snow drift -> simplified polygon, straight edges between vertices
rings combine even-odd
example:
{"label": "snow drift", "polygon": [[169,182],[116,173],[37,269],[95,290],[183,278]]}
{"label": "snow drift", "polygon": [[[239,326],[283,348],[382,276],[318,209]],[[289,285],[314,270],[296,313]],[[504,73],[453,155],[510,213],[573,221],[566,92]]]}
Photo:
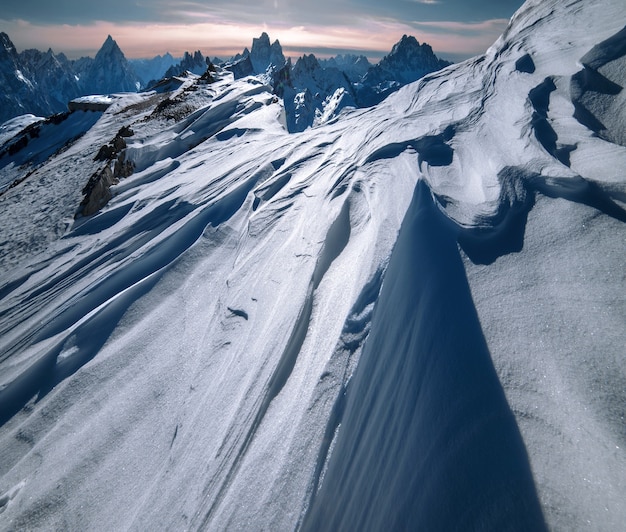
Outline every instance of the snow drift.
{"label": "snow drift", "polygon": [[[17,184],[0,195],[0,529],[294,529],[597,530],[618,529],[626,522],[625,333],[624,268],[626,206],[623,86],[626,80],[625,13],[619,0],[530,1],[517,12],[505,33],[485,55],[447,68],[405,87],[371,109],[346,110],[329,122],[293,135],[286,132],[284,107],[260,79],[219,72],[212,81],[191,76],[173,93],[131,94],[116,100],[79,139],[41,160],[4,166]],[[133,128],[123,152],[135,172],[111,187],[111,201],[94,216],[75,218],[87,178],[110,162],[93,160],[122,127]]]}

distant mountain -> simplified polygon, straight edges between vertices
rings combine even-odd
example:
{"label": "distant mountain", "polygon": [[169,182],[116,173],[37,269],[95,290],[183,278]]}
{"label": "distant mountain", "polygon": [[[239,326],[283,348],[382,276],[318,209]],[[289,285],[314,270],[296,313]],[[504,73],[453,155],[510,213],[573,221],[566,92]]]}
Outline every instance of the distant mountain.
{"label": "distant mountain", "polygon": [[320,59],[319,62],[323,68],[336,68],[344,73],[351,82],[358,82],[367,72],[372,65],[364,55],[341,54],[327,59]]}
{"label": "distant mountain", "polygon": [[50,109],[46,102],[40,98],[36,83],[31,78],[26,66],[22,62],[15,47],[6,33],[0,33],[0,88],[0,123],[12,117],[27,113],[38,114],[49,114]]}
{"label": "distant mountain", "polygon": [[358,92],[359,103],[364,106],[374,105],[402,86],[415,81],[430,73],[441,69],[451,64],[450,62],[437,58],[430,45],[424,43],[420,45],[415,37],[404,35],[400,41],[394,45],[390,53],[375,65],[370,67],[362,79]]}
{"label": "distant mountain", "polygon": [[[182,60],[178,63],[170,66],[161,77],[171,77],[180,75],[185,71],[200,75],[206,72],[207,67],[210,62],[210,59],[204,57],[199,49],[192,54],[185,52]],[[159,78],[153,78],[158,80]]]}
{"label": "distant mountain", "polygon": [[[313,55],[305,55],[294,63],[286,60],[279,40],[271,41],[269,35],[264,31],[258,38],[254,38],[250,49],[246,48],[222,66],[233,72],[235,80],[252,75],[261,76],[265,83],[272,85],[276,94],[283,99],[289,132],[302,131],[310,126],[330,120],[344,107],[367,107],[378,103],[402,86],[450,64],[436,57],[429,44],[421,44],[413,37],[405,35],[378,64],[372,65],[364,55],[341,55],[321,61]],[[186,53],[178,63],[169,53],[149,60],[128,60],[110,34],[94,58],[84,57],[71,62],[63,54],[55,55],[51,49],[44,53],[37,50],[26,50],[19,55],[7,34],[1,34],[0,67],[0,82],[4,90],[1,99],[0,122],[26,112],[45,116],[66,110],[68,101],[79,96],[123,92],[133,92],[153,85],[163,78],[178,76],[187,71],[201,76],[210,62],[199,50]]]}
{"label": "distant mountain", "polygon": [[356,106],[352,84],[345,74],[338,69],[333,67],[323,68],[315,56],[311,54],[302,56],[293,67],[290,77],[290,85],[283,90],[283,96],[289,132],[302,131],[313,124],[327,121],[338,113],[345,106]]}
{"label": "distant mountain", "polygon": [[36,94],[46,112],[45,115],[66,110],[68,100],[81,94],[81,89],[78,78],[73,69],[71,64],[63,54],[56,56],[50,48],[46,53],[35,49],[29,49],[20,53],[19,58],[28,76],[36,86]]}
{"label": "distant mountain", "polygon": [[286,62],[280,42],[277,40],[270,44],[270,39],[267,33],[263,32],[259,38],[253,38],[251,50],[246,47],[241,54],[237,54],[229,61],[224,65],[228,70],[232,71],[236,79],[250,75],[272,73],[279,70],[284,66]]}
{"label": "distant mountain", "polygon": [[16,116],[29,113],[44,116],[67,111],[67,104],[70,100],[83,95],[122,92],[134,92],[140,88],[141,82],[116,42],[109,35],[95,58],[85,57],[70,62],[64,54],[55,54],[50,48],[46,53],[31,48],[18,54],[14,45],[6,33],[0,33],[0,123]]}
{"label": "distant mountain", "polygon": [[147,86],[151,80],[161,80],[169,68],[181,61],[175,58],[168,52],[162,56],[158,55],[150,59],[129,59],[128,61],[139,79],[143,87]]}
{"label": "distant mountain", "polygon": [[270,40],[268,34],[263,32],[259,38],[254,38],[250,53],[250,57],[255,73],[265,73],[270,66],[280,68],[285,62],[285,58],[279,41],[277,40],[270,44]]}
{"label": "distant mountain", "polygon": [[301,56],[294,65],[290,60],[286,61],[279,40],[270,43],[268,34],[263,32],[259,38],[254,38],[251,49],[246,48],[223,66],[231,71],[236,79],[254,75],[265,75],[266,82],[272,85],[275,94],[283,99],[287,126],[289,132],[300,132],[311,126],[329,121],[345,107],[367,107],[380,102],[388,95],[402,86],[450,64],[437,58],[428,44],[420,45],[415,38],[404,35],[400,41],[394,45],[390,53],[376,65],[372,65],[364,55],[341,55],[319,61],[313,54]]}
{"label": "distant mountain", "polygon": [[81,89],[84,94],[90,94],[121,92],[131,92],[139,90],[141,86],[141,82],[115,41],[109,35],[98,52],[93,62],[89,66],[81,79]]}

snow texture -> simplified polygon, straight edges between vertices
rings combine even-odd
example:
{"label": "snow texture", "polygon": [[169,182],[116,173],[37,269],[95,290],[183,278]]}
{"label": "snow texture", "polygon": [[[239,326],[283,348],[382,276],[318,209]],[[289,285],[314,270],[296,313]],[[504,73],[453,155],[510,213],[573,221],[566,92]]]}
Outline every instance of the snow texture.
{"label": "snow texture", "polygon": [[[57,125],[30,120],[42,129],[34,155],[3,166],[9,187],[0,196],[0,530],[620,530],[626,521],[625,352],[626,153],[623,99],[626,13],[621,0],[528,0],[487,54],[426,76],[368,109],[349,109],[300,133],[289,133],[284,106],[264,76],[235,77],[220,68],[210,80],[188,75],[170,91],[120,95],[103,113],[76,111]],[[108,162],[95,160],[100,148],[129,130],[119,153],[135,170],[111,188],[111,201],[93,216],[77,216],[85,183]],[[18,126],[6,133],[3,147],[19,141]]]}

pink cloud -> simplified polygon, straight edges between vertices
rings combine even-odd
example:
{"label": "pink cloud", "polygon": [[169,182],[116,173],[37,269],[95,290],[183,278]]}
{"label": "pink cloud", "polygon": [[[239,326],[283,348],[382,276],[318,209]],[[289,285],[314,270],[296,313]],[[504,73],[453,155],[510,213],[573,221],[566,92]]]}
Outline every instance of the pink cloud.
{"label": "pink cloud", "polygon": [[421,42],[427,42],[439,53],[461,53],[467,55],[482,53],[496,40],[508,21],[496,20],[473,24],[464,24],[452,22],[439,22],[407,24],[389,20],[363,18],[355,20],[350,27],[265,25],[212,21],[190,24],[123,24],[108,22],[99,22],[89,25],[36,25],[22,21],[0,21],[0,30],[7,32],[19,50],[30,47],[45,49],[52,47],[55,52],[63,52],[72,57],[83,55],[94,55],[109,33],[116,40],[127,57],[150,57],[168,51],[175,55],[199,49],[206,55],[228,57],[250,45],[252,39],[265,30],[272,39],[278,39],[286,50],[300,50],[320,48],[388,52],[404,33],[413,35]]}

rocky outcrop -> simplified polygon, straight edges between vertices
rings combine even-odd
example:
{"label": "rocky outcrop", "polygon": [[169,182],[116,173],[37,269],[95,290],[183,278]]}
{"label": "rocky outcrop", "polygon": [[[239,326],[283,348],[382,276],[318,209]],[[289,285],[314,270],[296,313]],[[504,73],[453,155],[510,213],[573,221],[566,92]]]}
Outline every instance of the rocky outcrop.
{"label": "rocky outcrop", "polygon": [[87,184],[83,189],[84,198],[81,204],[81,214],[85,216],[89,216],[97,212],[108,203],[112,197],[110,187],[119,182],[119,179],[115,178],[110,166],[108,164],[91,176]]}
{"label": "rocky outcrop", "polygon": [[82,191],[84,197],[80,207],[79,214],[86,216],[93,215],[105,206],[112,197],[111,187],[119,183],[120,179],[131,176],[135,168],[131,160],[126,160],[125,152],[126,144],[125,138],[135,135],[133,131],[129,126],[123,126],[108,144],[101,147],[94,160],[99,161],[106,161],[105,165],[92,175]]}

